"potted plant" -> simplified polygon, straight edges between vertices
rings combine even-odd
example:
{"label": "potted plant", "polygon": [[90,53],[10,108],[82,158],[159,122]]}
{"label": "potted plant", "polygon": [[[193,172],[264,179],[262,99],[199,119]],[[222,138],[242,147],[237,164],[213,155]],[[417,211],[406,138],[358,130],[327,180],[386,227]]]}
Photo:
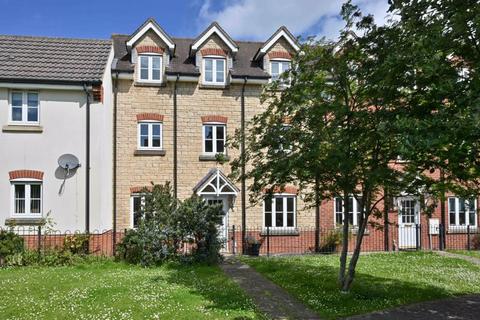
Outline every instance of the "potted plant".
{"label": "potted plant", "polygon": [[247,254],[251,256],[259,256],[260,246],[261,248],[262,241],[257,239],[252,236],[248,236],[246,239],[247,250]]}

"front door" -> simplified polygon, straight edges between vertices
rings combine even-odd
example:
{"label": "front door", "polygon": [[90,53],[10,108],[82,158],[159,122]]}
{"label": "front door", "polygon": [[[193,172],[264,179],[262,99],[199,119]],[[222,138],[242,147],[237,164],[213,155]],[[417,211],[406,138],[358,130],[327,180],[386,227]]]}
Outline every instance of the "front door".
{"label": "front door", "polygon": [[399,228],[399,249],[415,249],[417,246],[417,230],[416,225],[419,221],[418,217],[419,213],[419,204],[417,200],[412,198],[405,198],[400,200],[399,207],[399,214],[398,218]]}
{"label": "front door", "polygon": [[219,225],[219,234],[220,238],[224,244],[222,249],[226,250],[228,249],[227,244],[228,244],[227,240],[228,236],[228,213],[229,209],[228,204],[228,200],[227,196],[204,196],[204,199],[210,204],[222,204],[223,211],[224,213],[221,225]]}

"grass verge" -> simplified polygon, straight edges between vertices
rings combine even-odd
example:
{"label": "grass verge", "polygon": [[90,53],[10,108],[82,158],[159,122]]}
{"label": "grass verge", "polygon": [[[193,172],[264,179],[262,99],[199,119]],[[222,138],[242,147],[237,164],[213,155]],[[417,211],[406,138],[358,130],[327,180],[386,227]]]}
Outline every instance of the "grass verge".
{"label": "grass verge", "polygon": [[171,264],[155,268],[144,268],[106,260],[66,267],[31,267],[0,269],[0,283],[2,284],[0,292],[0,319],[214,319],[256,319],[264,317],[256,311],[254,304],[243,293],[239,287],[227,278],[218,267],[206,266],[183,266]]}
{"label": "grass verge", "polygon": [[391,308],[402,305],[459,295],[480,293],[480,267],[459,259],[443,257],[433,253],[411,252],[403,252],[388,254],[384,253],[364,255],[359,259],[355,280],[351,292],[347,294],[341,294],[337,287],[337,278],[339,259],[338,255],[326,255],[262,258],[243,258],[243,260],[265,276],[285,289],[291,294],[307,305],[323,317],[332,319],[346,316]]}

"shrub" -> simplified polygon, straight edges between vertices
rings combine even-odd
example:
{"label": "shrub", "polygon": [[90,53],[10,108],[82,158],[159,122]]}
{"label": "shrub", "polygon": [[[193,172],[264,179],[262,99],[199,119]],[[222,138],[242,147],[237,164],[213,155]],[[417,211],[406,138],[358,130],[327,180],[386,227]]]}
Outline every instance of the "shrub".
{"label": "shrub", "polygon": [[89,236],[90,235],[77,233],[73,235],[69,235],[64,238],[63,249],[64,251],[68,251],[73,254],[84,254],[88,253],[89,237]]}
{"label": "shrub", "polygon": [[24,249],[24,242],[23,238],[10,231],[0,230],[0,267],[4,264],[5,259],[10,256],[22,252]]}
{"label": "shrub", "polygon": [[473,249],[478,250],[480,250],[480,234],[476,234],[472,239],[472,245]]}
{"label": "shrub", "polygon": [[[145,202],[141,210],[141,218],[137,230],[129,230],[118,246],[117,257],[131,263],[139,263],[146,266],[160,264],[168,260],[175,260],[214,263],[219,260],[222,243],[219,238],[218,227],[222,221],[223,211],[220,205],[212,206],[196,195],[182,202],[174,199],[169,182],[164,185],[154,185],[151,191],[144,189]],[[190,243],[192,250],[191,255],[180,256],[182,246],[185,242]]]}
{"label": "shrub", "polygon": [[5,265],[13,267],[24,266],[62,266],[71,265],[78,262],[83,261],[82,257],[73,254],[69,251],[61,250],[48,249],[48,250],[37,251],[27,250],[7,257]]}
{"label": "shrub", "polygon": [[339,230],[334,230],[329,232],[323,240],[320,246],[319,251],[323,253],[331,253],[335,252],[342,239],[342,232]]}

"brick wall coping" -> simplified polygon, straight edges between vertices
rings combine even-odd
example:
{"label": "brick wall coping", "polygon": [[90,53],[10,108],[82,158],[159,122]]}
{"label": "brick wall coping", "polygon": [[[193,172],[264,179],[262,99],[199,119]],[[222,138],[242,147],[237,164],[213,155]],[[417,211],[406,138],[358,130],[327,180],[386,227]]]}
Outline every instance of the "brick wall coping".
{"label": "brick wall coping", "polygon": [[21,179],[30,179],[43,180],[43,175],[45,174],[41,171],[33,170],[21,169],[23,170],[17,170],[11,171],[9,172],[9,176],[10,180]]}

